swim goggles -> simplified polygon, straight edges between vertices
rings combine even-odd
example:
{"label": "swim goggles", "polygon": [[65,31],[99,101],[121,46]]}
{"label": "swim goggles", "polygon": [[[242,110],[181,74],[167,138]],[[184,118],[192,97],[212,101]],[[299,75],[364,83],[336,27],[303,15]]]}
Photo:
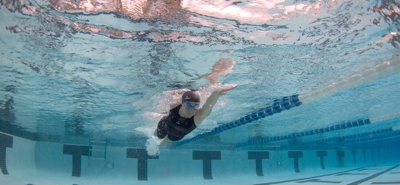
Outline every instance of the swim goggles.
{"label": "swim goggles", "polygon": [[183,104],[184,106],[188,108],[197,110],[199,108],[199,104],[197,104],[193,105],[188,102],[184,101]]}

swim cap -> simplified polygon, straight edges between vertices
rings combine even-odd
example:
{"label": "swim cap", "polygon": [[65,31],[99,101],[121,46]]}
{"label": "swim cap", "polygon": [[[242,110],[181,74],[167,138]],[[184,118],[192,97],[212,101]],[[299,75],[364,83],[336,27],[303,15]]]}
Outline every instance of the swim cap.
{"label": "swim cap", "polygon": [[182,102],[187,101],[196,102],[200,102],[200,96],[197,91],[189,91],[185,92],[182,96]]}

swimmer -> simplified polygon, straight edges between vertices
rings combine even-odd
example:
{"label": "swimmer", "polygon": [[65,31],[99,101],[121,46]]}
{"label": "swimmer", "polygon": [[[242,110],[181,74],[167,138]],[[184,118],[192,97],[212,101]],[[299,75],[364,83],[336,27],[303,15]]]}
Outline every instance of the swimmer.
{"label": "swimmer", "polygon": [[216,89],[207,99],[204,105],[200,109],[200,94],[196,91],[190,91],[186,92],[182,95],[182,99],[181,103],[175,104],[171,104],[170,107],[169,115],[161,118],[158,124],[157,128],[154,132],[154,135],[163,140],[160,144],[161,147],[165,147],[168,141],[179,141],[186,135],[192,131],[201,124],[202,121],[210,115],[214,106],[217,102],[220,96],[225,95],[227,91],[229,91],[237,87],[237,85],[223,85],[225,86]]}

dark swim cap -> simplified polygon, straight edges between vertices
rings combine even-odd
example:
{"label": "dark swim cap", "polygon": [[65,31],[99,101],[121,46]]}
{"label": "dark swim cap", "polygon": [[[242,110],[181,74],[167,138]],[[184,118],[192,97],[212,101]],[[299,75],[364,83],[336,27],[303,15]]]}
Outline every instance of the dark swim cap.
{"label": "dark swim cap", "polygon": [[197,91],[189,91],[185,92],[182,96],[182,102],[187,101],[196,102],[200,102],[200,96]]}

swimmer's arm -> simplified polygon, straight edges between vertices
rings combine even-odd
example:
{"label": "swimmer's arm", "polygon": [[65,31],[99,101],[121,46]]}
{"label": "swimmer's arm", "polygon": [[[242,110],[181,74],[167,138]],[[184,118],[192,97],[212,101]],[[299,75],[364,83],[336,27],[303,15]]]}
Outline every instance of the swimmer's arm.
{"label": "swimmer's arm", "polygon": [[[164,147],[165,149],[165,145],[166,146],[168,141],[170,141],[168,137],[168,135],[166,135],[164,139],[163,139],[159,145],[160,147]],[[154,136],[158,137],[157,134],[157,130],[155,130],[153,134]]]}
{"label": "swimmer's arm", "polygon": [[208,98],[202,108],[200,108],[198,112],[195,114],[194,119],[196,126],[199,126],[203,120],[209,116],[211,114],[212,110],[212,109],[217,102],[220,96],[221,96],[225,95],[227,91],[231,90],[237,87],[237,85],[226,85],[224,86],[219,88],[214,91]]}

